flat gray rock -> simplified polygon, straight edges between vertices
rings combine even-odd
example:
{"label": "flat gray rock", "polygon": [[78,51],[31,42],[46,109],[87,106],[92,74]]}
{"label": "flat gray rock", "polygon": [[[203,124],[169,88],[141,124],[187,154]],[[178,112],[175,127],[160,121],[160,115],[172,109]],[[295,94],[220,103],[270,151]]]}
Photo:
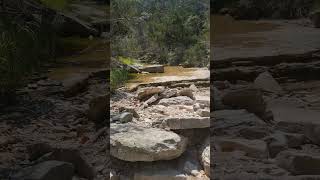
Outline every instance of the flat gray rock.
{"label": "flat gray rock", "polygon": [[[110,135],[111,146],[110,151],[111,155],[119,159],[126,161],[134,162],[139,161],[147,161],[145,162],[164,160],[169,160],[174,159],[178,157],[185,151],[187,143],[187,139],[173,132],[162,130],[163,129],[138,127],[129,124],[128,127],[117,127],[118,125],[111,126],[111,136]],[[113,128],[117,130],[112,130]]]}
{"label": "flat gray rock", "polygon": [[171,117],[173,118],[168,118],[164,120],[163,125],[171,129],[192,129],[205,128],[209,128],[210,126],[210,117]]}

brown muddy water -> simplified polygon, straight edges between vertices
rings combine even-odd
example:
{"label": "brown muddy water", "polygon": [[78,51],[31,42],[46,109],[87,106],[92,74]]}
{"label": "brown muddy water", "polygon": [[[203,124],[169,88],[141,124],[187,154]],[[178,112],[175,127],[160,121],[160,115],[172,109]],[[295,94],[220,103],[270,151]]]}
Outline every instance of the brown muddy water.
{"label": "brown muddy water", "polygon": [[210,73],[208,69],[206,68],[184,68],[181,66],[165,66],[164,69],[164,73],[160,73],[136,74],[130,74],[132,75],[132,79],[130,79],[126,85],[126,87],[131,88],[139,84],[146,83],[158,82],[175,81],[183,80],[198,79],[203,79],[208,78],[210,77]]}
{"label": "brown muddy water", "polygon": [[263,43],[264,38],[260,37],[247,37],[246,34],[270,31],[277,29],[280,26],[269,22],[261,21],[235,20],[231,16],[211,15],[211,30],[210,34],[211,40],[211,44],[222,46],[229,46],[235,44],[243,44],[246,46],[259,46],[260,43]]}

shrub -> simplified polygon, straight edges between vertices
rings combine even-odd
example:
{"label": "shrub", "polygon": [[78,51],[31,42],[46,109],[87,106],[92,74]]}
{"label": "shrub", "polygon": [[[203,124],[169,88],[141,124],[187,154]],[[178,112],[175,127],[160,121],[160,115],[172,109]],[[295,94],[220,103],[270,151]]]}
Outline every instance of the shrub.
{"label": "shrub", "polygon": [[28,18],[28,14],[21,16],[14,16],[3,14],[0,19],[0,100],[7,99],[11,99],[14,95],[16,88],[23,84],[25,77],[39,68],[41,63],[50,59],[54,56],[56,43],[55,44],[56,35],[53,24],[44,18],[39,22],[34,19]]}
{"label": "shrub", "polygon": [[184,65],[186,66],[193,67],[204,67],[208,65],[209,63],[209,55],[208,48],[206,48],[206,44],[200,42],[186,50],[186,52],[184,56],[184,61],[185,61]]}
{"label": "shrub", "polygon": [[118,88],[122,86],[129,78],[129,74],[127,70],[118,68],[119,69],[112,69],[110,72],[110,85],[111,91],[113,91]]}

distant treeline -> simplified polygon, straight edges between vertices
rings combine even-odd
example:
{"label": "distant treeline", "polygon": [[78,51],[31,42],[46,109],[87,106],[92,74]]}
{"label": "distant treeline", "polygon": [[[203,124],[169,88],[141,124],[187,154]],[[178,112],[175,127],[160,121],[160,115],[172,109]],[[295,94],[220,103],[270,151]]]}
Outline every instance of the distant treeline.
{"label": "distant treeline", "polygon": [[192,66],[206,66],[209,62],[209,4],[209,0],[121,0],[111,1],[112,31],[112,50],[113,56],[133,57],[151,63],[172,64],[170,65],[186,64]]}

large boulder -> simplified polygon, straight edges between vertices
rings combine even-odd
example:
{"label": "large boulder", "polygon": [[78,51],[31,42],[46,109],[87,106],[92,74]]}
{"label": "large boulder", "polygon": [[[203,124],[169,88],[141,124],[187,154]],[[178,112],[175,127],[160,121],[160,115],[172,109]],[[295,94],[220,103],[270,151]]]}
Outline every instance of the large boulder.
{"label": "large boulder", "polygon": [[138,127],[130,124],[124,125],[112,124],[111,127],[110,146],[111,144],[110,153],[111,155],[119,159],[132,162],[141,161],[152,162],[150,161],[169,160],[174,159],[178,157],[185,151],[187,143],[187,139],[173,132],[162,130],[163,129]]}
{"label": "large boulder", "polygon": [[145,66],[140,68],[140,71],[152,73],[164,73],[164,66],[162,65],[148,65],[150,66]]}
{"label": "large boulder", "polygon": [[278,93],[282,93],[283,91],[282,87],[279,84],[273,77],[269,72],[265,72],[260,74],[259,75],[255,80],[254,83],[255,87],[262,90],[267,92]]}
{"label": "large boulder", "polygon": [[40,163],[33,166],[29,167],[23,169],[12,177],[13,180],[21,180],[23,179],[30,180],[72,180],[72,179],[74,172],[74,168],[72,164],[70,163],[59,161],[46,161],[41,163]]}

